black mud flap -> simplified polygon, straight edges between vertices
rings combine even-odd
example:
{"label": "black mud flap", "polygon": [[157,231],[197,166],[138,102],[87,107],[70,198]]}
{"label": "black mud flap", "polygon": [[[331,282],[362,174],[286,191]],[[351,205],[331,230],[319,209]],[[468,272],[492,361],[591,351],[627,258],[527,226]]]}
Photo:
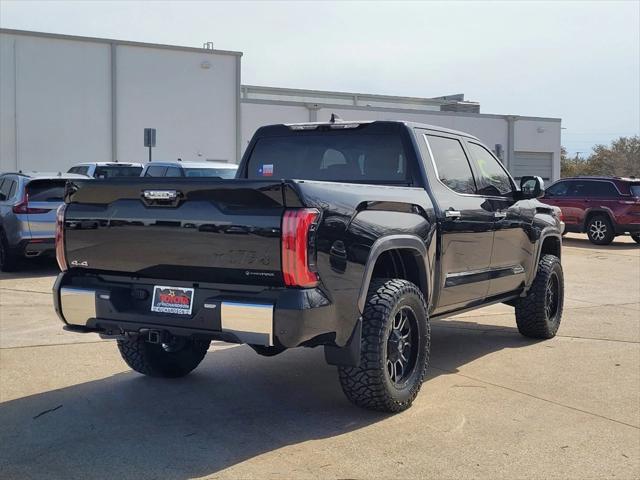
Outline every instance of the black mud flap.
{"label": "black mud flap", "polygon": [[340,347],[329,345],[325,345],[324,349],[326,362],[331,365],[355,367],[359,366],[360,359],[362,328],[362,318],[359,318],[348,342],[344,347]]}

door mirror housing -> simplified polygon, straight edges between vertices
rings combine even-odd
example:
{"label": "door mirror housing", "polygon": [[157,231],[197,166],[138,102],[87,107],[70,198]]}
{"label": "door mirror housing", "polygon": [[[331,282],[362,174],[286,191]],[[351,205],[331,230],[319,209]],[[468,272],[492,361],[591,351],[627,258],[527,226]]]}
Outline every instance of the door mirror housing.
{"label": "door mirror housing", "polygon": [[527,199],[540,198],[544,196],[545,191],[544,186],[544,182],[541,177],[537,176],[523,176],[520,181],[520,189],[522,198]]}

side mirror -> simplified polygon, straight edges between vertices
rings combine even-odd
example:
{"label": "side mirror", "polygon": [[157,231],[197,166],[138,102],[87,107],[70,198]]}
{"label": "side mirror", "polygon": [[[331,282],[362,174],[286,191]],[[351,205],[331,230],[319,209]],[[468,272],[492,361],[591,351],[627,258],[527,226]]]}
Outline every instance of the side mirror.
{"label": "side mirror", "polygon": [[0,193],[0,201],[6,201],[7,199],[5,195],[6,194]]}
{"label": "side mirror", "polygon": [[521,196],[525,199],[540,198],[544,196],[544,182],[541,177],[537,176],[523,176],[520,181]]}

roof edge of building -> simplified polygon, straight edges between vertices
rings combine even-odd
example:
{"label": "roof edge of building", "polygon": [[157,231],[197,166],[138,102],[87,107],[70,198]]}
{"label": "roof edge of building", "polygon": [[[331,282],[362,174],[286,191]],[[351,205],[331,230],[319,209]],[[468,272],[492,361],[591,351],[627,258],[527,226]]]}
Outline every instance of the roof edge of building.
{"label": "roof edge of building", "polygon": [[72,35],[44,32],[4,28],[0,28],[0,34],[30,36],[63,40],[88,42],[129,46],[145,48],[151,48],[192,52],[195,53],[216,54],[223,55],[242,56],[243,52],[234,51],[202,48],[172,45],[133,41],[94,37]]}

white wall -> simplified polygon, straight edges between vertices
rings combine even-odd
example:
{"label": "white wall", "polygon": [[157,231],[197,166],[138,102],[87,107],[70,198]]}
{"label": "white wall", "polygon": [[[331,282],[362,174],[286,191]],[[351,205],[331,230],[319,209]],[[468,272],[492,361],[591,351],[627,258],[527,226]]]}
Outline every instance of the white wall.
{"label": "white wall", "polygon": [[1,131],[0,170],[33,170],[56,171],[67,168],[75,163],[91,160],[99,161],[110,160],[110,103],[109,46],[103,44],[51,39],[18,35],[0,34],[1,63],[0,67],[1,101]]}
{"label": "white wall", "polygon": [[[65,171],[74,164],[89,161],[146,161],[148,155],[143,143],[143,128],[151,127],[157,128],[157,146],[154,150],[154,159],[215,160],[236,161],[238,95],[240,78],[237,74],[238,56],[230,54],[136,45],[114,41],[116,145],[112,153],[112,44],[108,42],[2,32],[0,36],[0,171],[28,170]],[[209,68],[202,68],[202,63],[207,61]]]}
{"label": "white wall", "polygon": [[[235,163],[236,153],[236,82],[236,56],[118,45],[116,49],[117,109],[117,157],[119,161],[146,161],[149,152],[143,145],[143,128],[148,127],[157,128],[157,146],[153,151],[153,159],[158,160],[222,160]],[[208,62],[210,68],[202,68],[202,62]]]}
{"label": "white wall", "polygon": [[527,119],[517,119],[514,125],[514,150],[520,152],[549,152],[553,153],[553,180],[560,179],[560,156],[561,134],[561,125],[560,121],[540,119],[531,120]]}

